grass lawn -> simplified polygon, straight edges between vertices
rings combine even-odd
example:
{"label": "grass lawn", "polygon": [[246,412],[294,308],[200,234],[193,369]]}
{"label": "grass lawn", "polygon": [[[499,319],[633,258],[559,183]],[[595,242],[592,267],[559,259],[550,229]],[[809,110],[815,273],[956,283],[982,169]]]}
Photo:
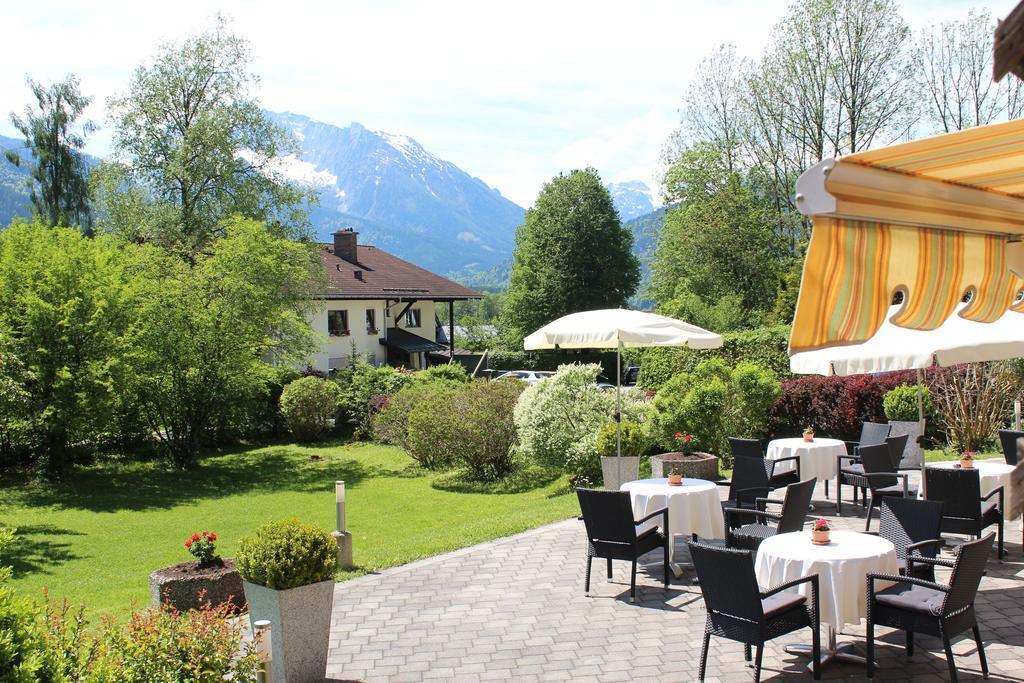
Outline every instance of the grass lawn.
{"label": "grass lawn", "polygon": [[141,607],[148,603],[148,575],[153,569],[193,559],[181,544],[193,531],[210,530],[218,534],[218,554],[233,557],[239,538],[269,520],[294,517],[332,530],[335,524],[334,481],[347,481],[347,524],[354,537],[354,559],[359,569],[339,575],[343,579],[513,533],[578,514],[578,506],[563,477],[518,494],[456,493],[431,487],[438,476],[413,468],[414,462],[400,449],[367,444],[330,442],[313,446],[279,445],[232,451],[206,458],[193,470],[178,473],[157,462],[115,462],[79,469],[66,481],[52,486],[13,479],[0,480],[0,525],[17,527],[19,541],[2,564],[14,564],[16,588],[25,595],[39,596],[46,587],[55,598],[66,597],[74,603],[85,602],[89,614],[121,614],[133,601]]}

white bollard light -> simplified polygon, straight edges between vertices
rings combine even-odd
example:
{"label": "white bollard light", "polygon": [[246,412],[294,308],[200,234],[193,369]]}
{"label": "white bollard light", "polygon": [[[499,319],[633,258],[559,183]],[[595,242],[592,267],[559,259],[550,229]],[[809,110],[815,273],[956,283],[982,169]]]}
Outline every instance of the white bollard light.
{"label": "white bollard light", "polygon": [[346,529],[345,496],[345,481],[336,481],[335,489],[336,495],[336,518],[337,528],[332,534],[336,541],[338,548],[338,567],[344,569],[353,567],[352,546],[352,536]]}
{"label": "white bollard light", "polygon": [[271,683],[272,676],[270,667],[266,665],[272,661],[271,624],[270,620],[259,620],[253,624],[255,635],[258,639],[257,650],[259,660],[262,664],[261,669],[257,676],[257,683]]}

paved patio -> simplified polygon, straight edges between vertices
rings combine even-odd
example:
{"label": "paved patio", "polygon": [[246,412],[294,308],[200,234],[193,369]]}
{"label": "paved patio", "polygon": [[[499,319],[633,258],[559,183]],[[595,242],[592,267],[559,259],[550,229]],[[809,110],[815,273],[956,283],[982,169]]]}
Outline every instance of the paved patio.
{"label": "paved patio", "polygon": [[[584,595],[585,538],[582,522],[570,520],[339,584],[335,592],[328,671],[330,680],[401,681],[438,680],[481,681],[638,680],[695,681],[705,616],[699,588],[690,584],[692,575],[683,575],[665,592],[656,575],[639,574],[637,603],[628,603],[629,564],[616,561],[613,581],[605,580],[603,562],[596,562],[590,598]],[[976,604],[993,681],[1024,681],[1024,565],[1019,524],[1007,526],[1007,561],[998,565],[994,554]],[[939,641],[919,635],[914,659],[905,659],[902,634],[878,628],[876,681],[947,681],[948,673]],[[808,630],[781,638],[765,647],[762,680],[813,680],[805,670],[806,660],[783,652],[787,642],[811,642]],[[743,660],[741,645],[713,638],[708,666],[708,681],[750,681],[753,673]],[[961,637],[953,645],[962,680],[982,679],[973,641]],[[863,667],[835,663],[823,670],[823,680],[865,681]],[[845,506],[838,528],[864,529],[859,507]],[[820,483],[815,495],[816,515],[834,517],[834,504],[826,500]],[[863,642],[864,626],[846,627],[839,639]],[[938,577],[941,582],[949,575],[941,570]]]}

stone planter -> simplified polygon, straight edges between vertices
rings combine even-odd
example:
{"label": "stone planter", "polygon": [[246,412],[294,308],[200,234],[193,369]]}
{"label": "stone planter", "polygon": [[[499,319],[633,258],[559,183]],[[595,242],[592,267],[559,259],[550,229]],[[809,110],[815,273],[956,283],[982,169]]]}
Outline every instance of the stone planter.
{"label": "stone planter", "polygon": [[908,435],[908,440],[901,459],[900,468],[920,468],[923,462],[923,452],[917,438],[922,435],[921,426],[918,421],[894,421],[890,420],[889,423],[891,427],[890,436],[897,436]]}
{"label": "stone planter", "polygon": [[322,582],[280,591],[243,581],[251,623],[265,619],[271,621],[272,667],[272,680],[276,683],[320,683],[325,679],[327,662],[333,594],[335,583],[332,578]]}
{"label": "stone planter", "polygon": [[674,468],[686,478],[710,480],[717,480],[719,476],[717,457],[709,453],[697,452],[688,455],[678,452],[671,452],[651,456],[652,478],[664,478]]}
{"label": "stone planter", "polygon": [[219,565],[200,567],[198,561],[187,562],[156,570],[150,574],[151,605],[155,607],[168,603],[179,611],[195,609],[208,602],[215,606],[230,602],[234,610],[242,611],[245,601],[242,580],[231,559],[226,559]]}
{"label": "stone planter", "polygon": [[622,484],[639,479],[639,456],[624,456],[620,457],[614,456],[601,456],[601,463],[605,490],[619,490]]}

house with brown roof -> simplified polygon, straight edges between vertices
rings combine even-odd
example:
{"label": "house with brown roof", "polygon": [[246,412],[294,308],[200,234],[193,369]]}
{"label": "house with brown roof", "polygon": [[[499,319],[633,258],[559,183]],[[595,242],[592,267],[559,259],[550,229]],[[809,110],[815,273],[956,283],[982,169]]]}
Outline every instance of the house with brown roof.
{"label": "house with brown roof", "polygon": [[[325,288],[320,297],[322,304],[309,321],[323,341],[320,349],[309,361],[317,370],[328,371],[349,365],[353,353],[358,353],[375,365],[386,364],[415,368],[426,367],[430,355],[451,355],[452,348],[447,341],[454,338],[453,311],[455,301],[482,298],[481,294],[372,246],[358,244],[358,234],[351,227],[333,232],[333,243],[321,245],[320,255],[325,275]],[[438,307],[445,305],[449,308],[449,329],[439,342],[436,323]]]}

